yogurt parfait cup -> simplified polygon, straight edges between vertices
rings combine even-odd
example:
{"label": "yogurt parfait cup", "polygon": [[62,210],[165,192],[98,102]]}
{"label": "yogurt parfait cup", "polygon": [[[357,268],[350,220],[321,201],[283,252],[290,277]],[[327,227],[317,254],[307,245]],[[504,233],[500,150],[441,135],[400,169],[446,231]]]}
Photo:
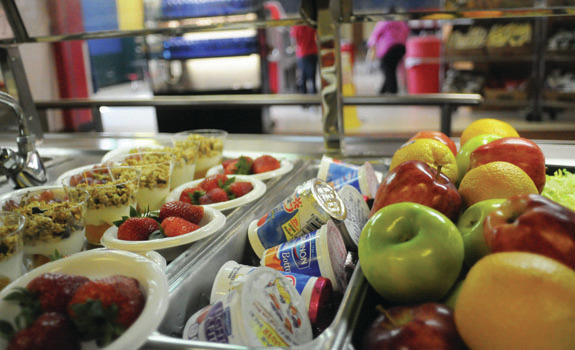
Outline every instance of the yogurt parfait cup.
{"label": "yogurt parfait cup", "polygon": [[110,159],[109,161],[117,165],[133,167],[140,170],[139,188],[136,195],[136,200],[140,211],[152,211],[159,210],[170,192],[174,166],[176,156],[170,152],[138,152],[118,156]]}
{"label": "yogurt parfait cup", "polygon": [[199,141],[198,158],[196,162],[196,166],[194,179],[203,178],[209,169],[222,162],[224,145],[228,135],[228,132],[224,130],[214,129],[196,129],[194,130],[184,131],[174,134],[172,138],[174,148],[186,149],[192,146],[195,141]]}
{"label": "yogurt parfait cup", "polygon": [[25,273],[23,261],[23,239],[22,235],[26,219],[23,215],[13,212],[0,211],[0,290],[10,283],[18,278]]}
{"label": "yogurt parfait cup", "polygon": [[85,226],[89,194],[85,191],[77,191],[73,196],[69,196],[61,186],[40,186],[15,191],[4,198],[2,206],[3,210],[19,213],[27,219],[23,232],[24,250],[24,265],[28,271],[60,257],[72,255],[83,250],[85,245]]}
{"label": "yogurt parfait cup", "polygon": [[85,236],[88,242],[93,245],[101,245],[100,240],[103,234],[115,221],[119,220],[124,216],[130,216],[130,207],[137,208],[137,195],[139,188],[140,170],[132,167],[118,166],[95,166],[91,168],[62,178],[62,184],[70,197],[78,196],[80,191],[84,190],[88,192],[89,196],[87,208]]}

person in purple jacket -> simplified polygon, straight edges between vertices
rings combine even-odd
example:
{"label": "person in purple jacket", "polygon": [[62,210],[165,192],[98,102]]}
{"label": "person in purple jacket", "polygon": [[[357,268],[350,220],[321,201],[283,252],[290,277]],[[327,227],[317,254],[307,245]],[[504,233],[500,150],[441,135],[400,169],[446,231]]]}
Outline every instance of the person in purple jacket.
{"label": "person in purple jacket", "polygon": [[379,93],[392,93],[394,94],[398,92],[397,75],[397,68],[401,60],[404,56],[406,52],[406,42],[410,31],[408,25],[402,21],[381,21],[376,24],[368,40],[367,45],[373,52],[380,61],[380,67],[384,75],[384,82]]}

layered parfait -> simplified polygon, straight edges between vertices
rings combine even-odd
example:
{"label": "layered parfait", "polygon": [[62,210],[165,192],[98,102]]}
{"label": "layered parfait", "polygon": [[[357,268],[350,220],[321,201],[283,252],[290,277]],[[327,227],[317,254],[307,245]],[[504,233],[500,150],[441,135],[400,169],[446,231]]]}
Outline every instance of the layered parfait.
{"label": "layered parfait", "polygon": [[114,221],[119,220],[124,216],[130,216],[130,207],[136,207],[137,203],[136,196],[139,190],[140,170],[136,168],[119,166],[94,166],[88,170],[82,171],[76,174],[63,178],[62,183],[68,194],[76,194],[80,190],[86,190],[89,195],[87,206],[87,210],[85,236],[88,242],[95,245],[100,245],[100,240],[103,234],[108,228],[112,226]]}
{"label": "layered parfait", "polygon": [[3,203],[3,210],[16,212],[27,218],[23,233],[25,265],[28,270],[35,268],[57,257],[70,255],[82,251],[85,241],[85,225],[88,196],[87,191],[78,191],[72,198],[67,195],[63,188],[54,186],[55,187],[43,187],[35,190],[25,189],[14,192],[10,198]]}
{"label": "layered parfait", "polygon": [[23,243],[22,232],[25,222],[25,217],[17,213],[7,212],[0,212],[0,290],[19,277],[24,273],[23,260]]}
{"label": "layered parfait", "polygon": [[117,161],[118,164],[136,168],[140,170],[139,188],[136,197],[139,209],[143,211],[154,211],[160,209],[171,189],[172,176],[174,165],[175,155],[170,152],[140,152],[126,155],[110,159],[111,162]]}
{"label": "layered parfait", "polygon": [[[193,130],[176,133],[173,137],[173,144],[176,149],[185,150],[195,147],[194,145],[199,142],[198,155],[196,163],[194,179],[203,178],[210,168],[222,162],[224,145],[228,133],[224,130],[210,129],[196,129],[198,130]],[[192,181],[190,179],[186,181]]]}

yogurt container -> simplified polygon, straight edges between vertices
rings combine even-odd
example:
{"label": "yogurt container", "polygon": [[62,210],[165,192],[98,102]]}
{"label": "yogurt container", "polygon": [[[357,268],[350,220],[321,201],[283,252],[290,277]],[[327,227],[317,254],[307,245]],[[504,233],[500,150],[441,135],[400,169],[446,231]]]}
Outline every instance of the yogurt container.
{"label": "yogurt container", "polygon": [[360,235],[364,226],[369,219],[370,209],[361,193],[354,187],[350,185],[344,185],[338,192],[338,193],[345,205],[347,213],[346,219],[340,224],[338,226],[342,234],[342,237],[348,250],[353,251],[357,251]]}
{"label": "yogurt container", "polygon": [[347,251],[339,229],[331,220],[325,225],[318,230],[266,250],[264,252],[260,262],[262,266],[266,266],[281,271],[292,273],[296,273],[319,277],[324,277],[330,280],[335,290],[341,292],[345,290],[347,283],[345,271],[345,264],[347,255]]}
{"label": "yogurt container", "polygon": [[361,194],[369,198],[375,198],[379,183],[375,171],[370,163],[366,162],[360,166],[344,162],[324,155],[321,160],[317,177],[327,182],[338,190],[346,185],[350,185],[359,190]]}
{"label": "yogurt container", "polygon": [[256,347],[290,347],[306,343],[312,340],[312,331],[310,321],[305,308],[305,302],[290,281],[277,271],[263,267],[259,267],[249,273],[233,281],[232,289],[225,297],[203,308],[190,317],[184,328],[183,339],[205,341]]}
{"label": "yogurt container", "polygon": [[[314,331],[317,329],[321,332],[330,323],[333,318],[332,301],[332,294],[333,288],[330,280],[326,278],[286,272],[281,271],[279,272],[291,281],[298,292],[302,296],[305,301],[307,311]],[[231,291],[233,282],[239,278],[248,274],[257,269],[257,267],[246,265],[242,265],[232,260],[225,263],[220,269],[217,274],[213,284],[210,299],[210,303],[214,303],[223,298]]]}
{"label": "yogurt container", "polygon": [[344,221],[347,215],[345,205],[336,190],[321,179],[315,178],[305,182],[296,188],[293,193],[261,218],[250,223],[248,230],[248,238],[252,248],[256,255],[261,258],[265,249],[273,247],[318,229],[330,220],[338,222]]}

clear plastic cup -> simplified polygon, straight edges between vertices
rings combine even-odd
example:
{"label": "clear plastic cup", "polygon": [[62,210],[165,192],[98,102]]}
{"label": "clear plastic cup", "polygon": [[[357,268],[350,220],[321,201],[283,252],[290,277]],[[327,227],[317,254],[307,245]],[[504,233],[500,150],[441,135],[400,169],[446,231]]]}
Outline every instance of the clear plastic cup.
{"label": "clear plastic cup", "polygon": [[199,141],[198,158],[196,164],[195,174],[194,179],[203,178],[208,170],[212,167],[221,163],[223,156],[224,145],[228,135],[228,132],[224,130],[214,129],[196,129],[194,130],[184,131],[176,133],[172,136],[173,145],[175,148],[186,149],[192,145],[194,141]]}
{"label": "clear plastic cup", "polygon": [[174,166],[176,157],[174,153],[168,152],[138,152],[134,153],[126,154],[110,158],[109,161],[116,165],[133,167],[140,170],[139,190],[136,195],[138,209],[142,211],[152,211],[159,210],[170,192]]}
{"label": "clear plastic cup", "polygon": [[108,228],[112,226],[114,221],[120,220],[124,216],[129,216],[130,211],[130,207],[137,208],[137,195],[139,188],[140,174],[140,170],[132,167],[116,166],[94,166],[93,168],[73,174],[62,179],[62,184],[70,197],[78,196],[79,190],[86,190],[90,197],[87,205],[86,228],[86,238],[89,243],[95,245],[101,245],[100,240],[103,234]]}
{"label": "clear plastic cup", "polygon": [[23,215],[13,212],[0,211],[0,290],[13,281],[25,273],[23,258],[23,231],[26,219]]}
{"label": "clear plastic cup", "polygon": [[175,156],[175,160],[174,169],[172,173],[172,180],[171,189],[174,189],[187,182],[192,181],[195,177],[196,166],[198,157],[198,153],[200,145],[200,140],[190,140],[185,142],[185,147],[175,147],[165,148],[166,151],[172,152]]}
{"label": "clear plastic cup", "polygon": [[69,196],[61,186],[40,186],[14,191],[3,203],[3,210],[16,212],[26,217],[26,222],[23,234],[24,244],[24,264],[28,271],[57,258],[70,255],[82,251],[85,245],[85,226],[89,193],[84,190],[75,191],[74,196]]}

